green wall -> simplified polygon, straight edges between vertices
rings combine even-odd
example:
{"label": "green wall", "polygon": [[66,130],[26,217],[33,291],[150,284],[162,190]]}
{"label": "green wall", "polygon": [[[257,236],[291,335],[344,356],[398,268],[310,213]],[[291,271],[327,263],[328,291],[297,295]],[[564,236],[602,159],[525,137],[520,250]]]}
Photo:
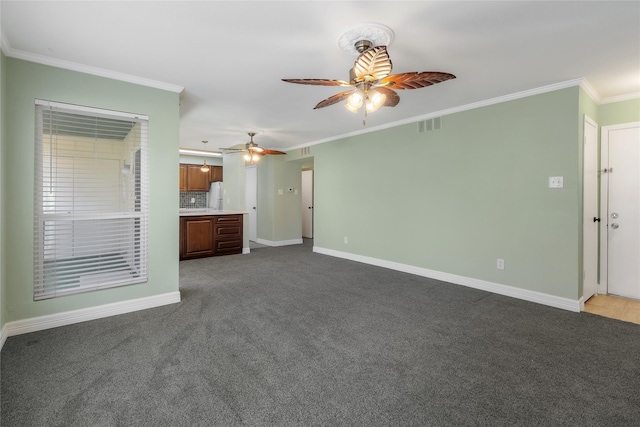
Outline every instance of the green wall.
{"label": "green wall", "polygon": [[[314,146],[315,200],[315,246],[493,282],[577,300],[579,296],[580,183],[581,179],[578,86],[450,115],[442,118],[442,129],[419,134],[415,123]],[[564,189],[548,189],[549,176],[564,176]],[[496,258],[505,259],[505,270],[496,269]]]}
{"label": "green wall", "polygon": [[[242,155],[236,154],[223,154],[223,192],[224,196],[223,205],[224,210],[239,211],[246,212],[245,185],[245,162]],[[245,213],[243,220],[243,248],[249,248],[249,227],[248,214]]]}
{"label": "green wall", "polygon": [[275,241],[274,231],[276,227],[274,215],[274,208],[275,204],[278,200],[277,191],[275,187],[275,168],[274,159],[267,157],[260,160],[259,164],[256,164],[257,172],[257,206],[258,210],[257,221],[257,238],[268,241]]}
{"label": "green wall", "polygon": [[[178,183],[179,94],[33,63],[8,57],[3,75],[9,83],[3,97],[6,105],[12,105],[5,113],[6,134],[5,149],[6,163],[3,178],[5,202],[3,215],[7,226],[3,240],[6,248],[12,248],[5,253],[6,277],[6,299],[12,303],[6,305],[5,321],[12,321],[104,304],[157,295],[178,291],[178,214],[179,198]],[[149,279],[147,283],[34,302],[33,297],[33,229],[34,143],[34,101],[37,98],[100,108],[144,114],[149,116]],[[176,170],[175,174],[166,174],[166,170]]]}
{"label": "green wall", "polygon": [[[300,193],[301,175],[301,167],[299,163],[286,161],[286,156],[264,156],[256,163],[257,173],[257,238],[263,240],[277,244],[281,242],[288,242],[301,239],[301,197]],[[235,154],[225,154],[223,158],[224,174],[225,209],[246,211],[245,188],[246,177],[245,173],[246,165],[242,156]],[[248,246],[248,224],[245,224],[245,246]],[[278,194],[279,189],[283,189],[283,195]],[[293,192],[288,192],[287,188],[294,188]]]}
{"label": "green wall", "polygon": [[302,232],[301,217],[301,165],[296,162],[288,161],[287,156],[264,156],[257,165],[258,171],[258,213],[257,238],[273,242],[288,242],[301,239]]}
{"label": "green wall", "polygon": [[640,98],[613,103],[603,104],[599,106],[599,126],[605,126],[635,122],[640,121]]}
{"label": "green wall", "polygon": [[241,155],[235,154],[225,154],[223,157],[223,188],[224,196],[223,205],[225,210],[246,211],[245,188],[245,162]]}

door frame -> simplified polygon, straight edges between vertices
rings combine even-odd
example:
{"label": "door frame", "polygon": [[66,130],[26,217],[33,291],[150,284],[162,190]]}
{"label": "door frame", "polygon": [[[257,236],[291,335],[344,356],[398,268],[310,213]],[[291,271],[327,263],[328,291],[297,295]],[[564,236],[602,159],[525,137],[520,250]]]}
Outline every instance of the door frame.
{"label": "door frame", "polygon": [[601,220],[600,225],[600,277],[598,289],[598,293],[608,294],[608,236],[609,216],[608,212],[609,204],[608,196],[609,180],[609,132],[629,128],[640,127],[640,122],[631,122],[622,124],[605,126],[601,127],[601,142],[600,185],[600,216]]}
{"label": "door frame", "polygon": [[[583,223],[582,227],[583,231],[582,259],[583,275],[582,283],[583,289],[581,298],[583,303],[592,296],[598,293],[599,289],[597,273],[598,273],[598,232],[596,232],[593,239],[587,239],[586,227],[594,225],[588,222],[591,218],[584,216],[588,209],[587,203],[587,199],[595,201],[595,209],[594,214],[598,215],[598,184],[597,180],[598,168],[598,125],[592,118],[585,114],[583,121],[583,192],[582,196]],[[587,262],[592,262],[595,267],[595,273],[592,278],[595,282],[595,288],[593,294],[586,296],[585,293],[587,274],[587,270],[586,266]],[[594,152],[592,153],[594,157],[588,157],[585,150],[587,141],[587,126],[592,126],[595,130],[595,143],[593,147]],[[595,159],[595,163],[594,167],[596,175],[596,183],[592,186],[586,186],[587,174],[591,168],[587,163],[588,158]],[[588,254],[587,248],[594,248],[595,254]],[[591,255],[588,260],[586,255]],[[591,258],[594,255],[595,259]]]}
{"label": "door frame", "polygon": [[[249,222],[248,227],[249,237],[248,235],[248,240],[256,242],[258,240],[257,235],[258,213],[257,209],[258,199],[257,195],[258,191],[257,186],[257,165],[249,165],[245,167],[245,207],[248,214],[248,218]],[[250,184],[253,188],[255,192],[251,195],[255,202],[255,206],[247,206],[246,202],[250,192],[248,191]],[[247,178],[249,172],[251,172],[255,179],[251,184]],[[252,239],[252,231],[255,230],[255,237],[256,238]]]}
{"label": "door frame", "polygon": [[[313,238],[314,232],[314,222],[313,201],[314,193],[313,189],[314,175],[314,169],[306,169],[301,171],[301,201],[305,201],[305,196],[309,196],[310,200],[311,208],[311,217],[310,222],[311,236],[304,236],[304,228],[302,237]],[[304,178],[306,172],[310,175],[311,185],[310,189],[305,187],[305,180]],[[304,217],[305,207],[301,206],[302,210],[303,222],[304,224]],[[307,205],[307,209],[309,208]]]}

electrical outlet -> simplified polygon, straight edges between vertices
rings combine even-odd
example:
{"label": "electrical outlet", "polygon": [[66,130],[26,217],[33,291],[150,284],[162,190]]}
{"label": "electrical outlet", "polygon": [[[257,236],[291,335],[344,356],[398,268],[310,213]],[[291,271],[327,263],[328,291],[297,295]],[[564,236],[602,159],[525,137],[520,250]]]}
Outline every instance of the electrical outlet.
{"label": "electrical outlet", "polygon": [[554,177],[549,177],[549,188],[563,188],[563,176],[556,176]]}
{"label": "electrical outlet", "polygon": [[499,269],[504,270],[505,266],[504,263],[504,259],[497,258],[497,269]]}
{"label": "electrical outlet", "polygon": [[348,238],[346,235],[344,238],[344,244],[348,244]]}
{"label": "electrical outlet", "polygon": [[195,198],[191,198],[190,201],[191,204],[194,204],[195,202]]}

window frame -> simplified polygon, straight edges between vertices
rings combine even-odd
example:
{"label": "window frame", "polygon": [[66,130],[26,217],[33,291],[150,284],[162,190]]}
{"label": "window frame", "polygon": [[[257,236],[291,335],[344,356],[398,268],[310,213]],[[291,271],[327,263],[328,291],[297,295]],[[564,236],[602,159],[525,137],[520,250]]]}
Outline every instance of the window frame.
{"label": "window frame", "polygon": [[[144,115],[37,99],[35,103],[34,198],[34,268],[33,297],[35,301],[123,286],[145,283],[148,279],[148,175],[149,117]],[[117,169],[122,175],[122,189],[110,187],[116,195],[122,190],[123,197],[117,209],[113,203],[106,212],[95,207],[95,201],[105,197],[103,192],[85,196],[84,208],[76,208],[76,193],[88,194],[87,190],[104,191],[104,187],[91,187],[91,179],[84,180],[82,190],[77,190],[75,165],[71,166],[72,184],[62,183],[50,184],[58,177],[44,177],[46,169],[51,176],[52,165],[45,165],[44,140],[48,138],[48,148],[54,143],[53,126],[50,122],[45,128],[44,118],[46,110],[49,117],[55,114],[67,114],[74,117],[95,119],[95,145],[107,146],[100,142],[100,132],[109,132],[99,128],[99,121],[132,122],[127,138],[136,130],[136,138],[128,153],[124,147],[118,155],[124,158],[122,170],[118,159]],[[62,212],[44,196],[45,181],[54,189],[63,188],[60,194],[67,194],[68,188],[63,186],[73,187],[71,195],[70,211]],[[105,255],[98,253],[110,245],[126,250],[127,256],[118,261],[119,267],[114,266],[114,260],[106,261]],[[55,246],[61,238],[66,238],[65,244],[72,255],[64,260],[66,267],[50,267],[64,264]],[[80,231],[66,232],[60,224],[67,224],[80,230],[84,227],[84,246],[78,243]],[[55,162],[70,152],[81,159],[82,155],[72,149],[59,156],[49,153],[48,162]],[[73,129],[80,132],[93,129],[91,124],[85,125],[84,120],[78,120]],[[89,257],[81,258],[88,251],[86,241],[96,238],[96,242],[93,246]],[[70,284],[70,275],[78,273],[77,283]],[[93,161],[113,160],[101,157],[94,154]],[[82,266],[80,259],[87,259],[91,267]],[[91,138],[81,137],[84,144],[91,144]],[[91,234],[91,226],[97,226],[96,235]],[[101,179],[93,178],[98,184]],[[112,144],[119,143],[115,138]]]}

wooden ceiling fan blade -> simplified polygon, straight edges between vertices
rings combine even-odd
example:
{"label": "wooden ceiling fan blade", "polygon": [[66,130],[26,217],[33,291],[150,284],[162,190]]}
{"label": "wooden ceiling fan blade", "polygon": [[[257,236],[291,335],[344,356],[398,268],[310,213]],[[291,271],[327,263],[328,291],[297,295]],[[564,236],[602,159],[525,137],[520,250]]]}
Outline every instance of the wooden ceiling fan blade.
{"label": "wooden ceiling fan blade", "polygon": [[264,149],[263,150],[260,154],[263,155],[286,155],[286,153],[281,151],[276,150]]}
{"label": "wooden ceiling fan blade", "polygon": [[318,103],[313,109],[317,109],[329,106],[337,103],[344,100],[350,96],[354,91],[351,90],[347,91],[341,92],[330,97]]}
{"label": "wooden ceiling fan blade", "polygon": [[342,80],[320,79],[282,79],[282,81],[291,83],[309,85],[332,86],[347,86],[345,87],[354,86],[350,83]]}
{"label": "wooden ceiling fan blade", "polygon": [[390,75],[384,78],[380,81],[379,85],[395,90],[416,89],[428,86],[456,78],[453,74],[441,72],[408,72],[405,73]]}
{"label": "wooden ceiling fan blade", "polygon": [[386,99],[382,106],[391,107],[395,107],[399,103],[400,99],[399,95],[395,91],[385,87],[378,87],[372,90],[385,95]]}
{"label": "wooden ceiling fan blade", "polygon": [[373,81],[381,79],[390,74],[392,70],[392,63],[387,51],[386,46],[376,46],[365,51],[358,57],[354,64],[353,71],[357,79],[361,81]]}

